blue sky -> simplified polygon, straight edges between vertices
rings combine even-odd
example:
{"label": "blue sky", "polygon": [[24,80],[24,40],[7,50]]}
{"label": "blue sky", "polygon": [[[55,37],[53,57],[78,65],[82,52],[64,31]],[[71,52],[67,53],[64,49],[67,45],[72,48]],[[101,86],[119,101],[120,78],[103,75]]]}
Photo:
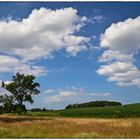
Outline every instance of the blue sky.
{"label": "blue sky", "polygon": [[140,47],[140,2],[67,2],[28,2],[24,3],[20,2],[0,2],[0,57],[1,61],[0,80],[2,81],[9,82],[13,74],[17,72],[28,74],[33,74],[37,76],[36,80],[40,83],[41,87],[40,88],[41,92],[39,96],[34,97],[34,104],[27,104],[28,108],[39,107],[44,107],[52,109],[60,109],[71,103],[77,103],[96,100],[113,100],[122,102],[124,104],[139,102],[140,96],[140,65],[139,63],[140,55],[139,51]]}

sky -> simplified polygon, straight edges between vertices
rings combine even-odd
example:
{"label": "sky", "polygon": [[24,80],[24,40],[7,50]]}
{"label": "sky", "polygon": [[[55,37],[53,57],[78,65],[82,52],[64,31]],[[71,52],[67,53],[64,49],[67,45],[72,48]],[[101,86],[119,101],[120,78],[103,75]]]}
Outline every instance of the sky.
{"label": "sky", "polygon": [[[33,105],[26,102],[27,108],[44,107],[48,109],[64,109],[68,104],[79,103],[98,100],[104,100],[119,101],[124,104],[136,103],[140,101],[140,50],[140,2],[0,2],[0,81],[10,82],[13,75],[19,72],[23,74],[32,74],[36,76],[36,81],[40,83],[40,94],[33,97],[34,101]],[[3,89],[0,90],[1,94],[3,94]]]}

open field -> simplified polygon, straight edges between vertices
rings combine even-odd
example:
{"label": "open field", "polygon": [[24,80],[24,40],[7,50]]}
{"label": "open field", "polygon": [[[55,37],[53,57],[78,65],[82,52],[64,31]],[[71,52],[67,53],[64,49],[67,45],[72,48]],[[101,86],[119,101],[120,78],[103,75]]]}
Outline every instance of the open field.
{"label": "open field", "polygon": [[0,118],[0,138],[140,138],[140,118],[119,119],[112,119],[82,118],[67,118],[53,117],[49,117],[21,116],[11,116],[1,115]]}
{"label": "open field", "polygon": [[28,111],[26,115],[18,115],[10,113],[6,114],[0,115],[0,138],[140,138],[140,104],[132,104],[128,105],[109,107],[97,107],[81,108],[73,109],[61,110],[42,112],[29,112]]}
{"label": "open field", "polygon": [[96,107],[80,108],[68,109],[52,111],[42,112],[28,112],[27,115],[32,116],[49,116],[66,117],[77,117],[81,118],[82,116],[82,118],[87,117],[85,118],[89,117],[94,118],[92,117],[101,118],[123,118],[136,117],[140,117],[140,103],[135,103],[137,104],[132,104],[119,106],[101,107]]}
{"label": "open field", "polygon": [[80,108],[68,109],[64,110],[60,110],[55,112],[59,113],[60,116],[67,117],[89,117],[106,118],[119,118],[136,117],[140,117],[140,103],[134,103],[136,104],[131,104],[119,106],[101,107],[96,107]]}

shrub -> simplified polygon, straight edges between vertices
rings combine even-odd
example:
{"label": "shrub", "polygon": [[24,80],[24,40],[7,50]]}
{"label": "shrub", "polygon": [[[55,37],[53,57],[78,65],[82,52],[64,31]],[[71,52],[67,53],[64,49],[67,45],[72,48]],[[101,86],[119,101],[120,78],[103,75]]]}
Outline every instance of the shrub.
{"label": "shrub", "polygon": [[27,111],[25,105],[21,105],[17,104],[18,105],[14,105],[14,112],[18,113],[16,114],[26,113]]}
{"label": "shrub", "polygon": [[42,112],[46,112],[47,111],[45,107],[44,109],[43,107]]}
{"label": "shrub", "polygon": [[32,107],[31,112],[41,112],[42,111],[41,108],[33,108]]}
{"label": "shrub", "polygon": [[3,106],[0,106],[0,114],[3,114],[4,113],[4,109]]}
{"label": "shrub", "polygon": [[5,105],[4,103],[4,111],[5,113],[9,113],[13,111],[14,111],[14,106],[15,105],[11,104],[6,103]]}

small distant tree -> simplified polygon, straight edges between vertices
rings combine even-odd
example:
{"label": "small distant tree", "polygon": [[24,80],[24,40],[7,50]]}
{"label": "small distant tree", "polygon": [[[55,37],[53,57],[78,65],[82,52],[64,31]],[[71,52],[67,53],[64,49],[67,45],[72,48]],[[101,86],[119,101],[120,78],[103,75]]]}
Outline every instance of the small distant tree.
{"label": "small distant tree", "polygon": [[31,111],[34,112],[41,112],[42,111],[41,108],[32,108]]}
{"label": "small distant tree", "polygon": [[12,81],[12,82],[8,84],[2,83],[2,87],[9,91],[13,96],[14,98],[15,103],[16,101],[15,110],[19,110],[16,112],[20,114],[22,111],[23,109],[25,112],[25,106],[23,104],[24,102],[28,102],[33,103],[33,101],[32,96],[34,95],[38,95],[40,92],[38,88],[40,87],[40,84],[36,82],[34,82],[35,78],[36,77],[32,75],[28,75],[17,73],[17,74],[13,76]]}
{"label": "small distant tree", "polygon": [[47,111],[45,107],[44,109],[43,107],[42,112],[46,112]]}

